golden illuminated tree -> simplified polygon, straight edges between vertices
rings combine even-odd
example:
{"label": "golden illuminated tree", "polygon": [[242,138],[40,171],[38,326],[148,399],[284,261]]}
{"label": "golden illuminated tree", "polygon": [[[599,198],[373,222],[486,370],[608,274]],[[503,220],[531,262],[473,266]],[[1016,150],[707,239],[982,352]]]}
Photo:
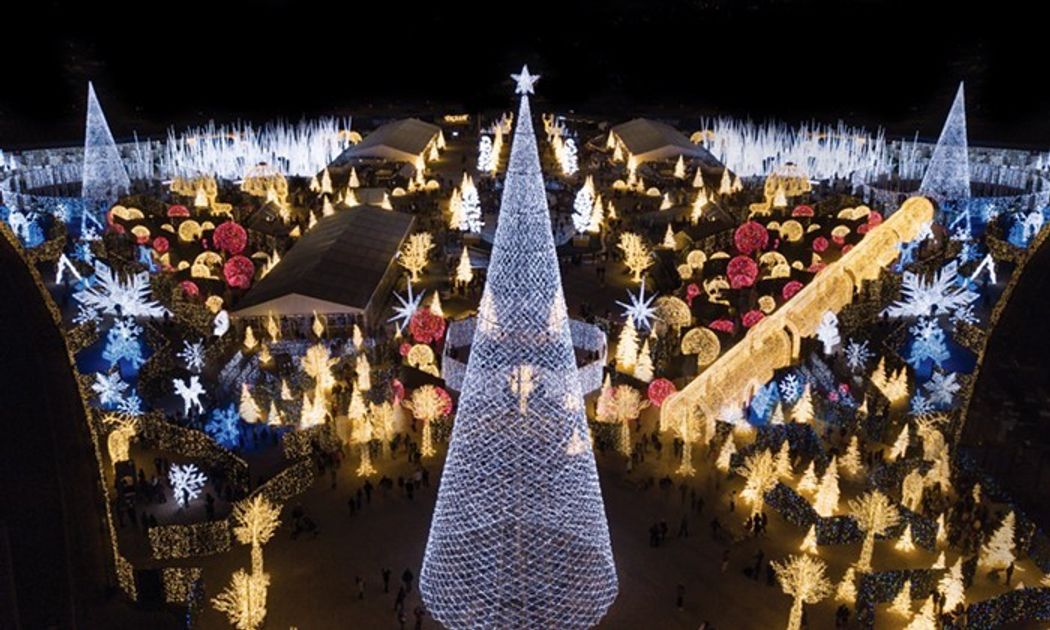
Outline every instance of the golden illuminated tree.
{"label": "golden illuminated tree", "polygon": [[254,335],[253,328],[249,325],[246,327],[243,344],[246,350],[251,351],[257,346],[258,342]]}
{"label": "golden illuminated tree", "polygon": [[217,596],[212,599],[213,608],[226,614],[230,623],[238,630],[254,630],[261,626],[266,614],[266,596],[269,583],[269,577],[266,573],[256,574],[250,574],[242,570],[237,570],[231,577],[230,584]]}
{"label": "golden illuminated tree", "polygon": [[838,506],[840,492],[838,481],[838,468],[836,462],[836,458],[833,456],[821,479],[819,487],[815,497],[814,508],[819,515],[823,517],[828,517],[833,516]]}
{"label": "golden illuminated tree", "polygon": [[902,498],[901,503],[910,510],[914,511],[918,511],[922,504],[923,493],[925,484],[925,477],[917,467],[906,475],[902,481],[902,485],[901,494]]}
{"label": "golden illuminated tree", "polygon": [[628,316],[627,320],[622,328],[617,341],[616,358],[619,370],[626,372],[633,372],[638,352],[638,338],[632,317]]}
{"label": "golden illuminated tree", "polygon": [[855,575],[855,569],[849,566],[836,590],[835,597],[835,601],[851,604],[855,602],[856,598]]}
{"label": "golden illuminated tree", "polygon": [[468,285],[473,279],[473,273],[467,248],[464,246],[457,266],[455,279],[456,283],[462,286]]}
{"label": "golden illuminated tree", "polygon": [[791,414],[793,422],[800,423],[811,423],[814,418],[814,411],[811,394],[810,385],[807,383],[804,388],[802,394],[792,408]]}
{"label": "golden illuminated tree", "polygon": [[819,488],[819,480],[815,472],[815,462],[811,461],[802,476],[797,487],[798,493],[813,493]]}
{"label": "golden illuminated tree", "polygon": [[736,448],[732,436],[728,436],[723,445],[716,460],[716,467],[723,472],[728,472],[731,465],[731,458],[736,452]]}
{"label": "golden illuminated tree", "polygon": [[910,426],[906,424],[901,431],[888,454],[888,458],[891,462],[904,456],[910,444]]}
{"label": "golden illuminated tree", "polygon": [[800,551],[813,554],[817,554],[818,552],[816,532],[815,525],[811,525],[811,526],[803,540],[800,546]]}
{"label": "golden illuminated tree", "polygon": [[370,368],[370,364],[365,353],[360,353],[356,359],[356,385],[362,392],[371,390]]}
{"label": "golden illuminated tree", "polygon": [[790,479],[793,473],[790,456],[790,446],[789,441],[785,439],[782,443],[776,458],[776,471],[779,479]]}
{"label": "golden illuminated tree", "polygon": [[915,546],[911,529],[911,525],[909,522],[906,526],[904,531],[895,546],[896,549],[903,552],[909,552],[914,550]]}
{"label": "golden illuminated tree", "polygon": [[253,424],[259,421],[262,415],[261,410],[256,402],[249,389],[247,383],[242,382],[242,390],[240,399],[239,412],[242,419],[247,423]]}
{"label": "golden illuminated tree", "polygon": [[420,274],[427,265],[429,254],[434,246],[430,232],[421,232],[412,235],[402,248],[398,258],[399,264],[407,270],[413,283],[418,282]]}
{"label": "golden illuminated tree", "polygon": [[960,604],[965,604],[965,584],[963,579],[962,564],[962,556],[956,561],[951,568],[941,579],[938,584],[938,592],[945,596],[944,611],[952,611]]}
{"label": "golden illuminated tree", "polygon": [[338,359],[330,358],[329,351],[322,342],[309,347],[301,360],[301,365],[306,374],[315,380],[315,388],[320,392],[327,392],[334,386],[335,380],[330,368],[337,363]]}
{"label": "golden illuminated tree", "polygon": [[915,614],[910,622],[905,628],[905,630],[937,630],[938,626],[935,607],[934,597],[931,595],[925,602],[919,612]]}
{"label": "golden illuminated tree", "polygon": [[781,425],[785,423],[785,418],[782,403],[778,401],[771,416],[770,421],[770,425]]}
{"label": "golden illuminated tree", "polygon": [[638,355],[633,372],[634,377],[643,382],[649,383],[653,378],[653,366],[648,338],[643,343]]}
{"label": "golden illuminated tree", "polygon": [[1014,538],[1016,522],[1015,512],[1011,511],[1007,515],[999,527],[985,544],[981,548],[979,556],[979,565],[991,569],[1005,569],[1015,560],[1014,549]]}
{"label": "golden illuminated tree", "polygon": [[364,419],[367,413],[367,409],[360,391],[355,381],[352,386],[352,393],[347,412],[347,417],[354,421],[358,421]]}
{"label": "golden illuminated tree", "polygon": [[775,458],[768,449],[747,456],[737,472],[745,478],[746,482],[740,496],[752,506],[752,515],[757,514],[761,512],[764,506],[764,495],[775,486],[778,480],[778,473]]}
{"label": "golden illuminated tree", "polygon": [[910,617],[912,613],[911,587],[910,580],[906,580],[889,607],[889,611],[901,617]]}
{"label": "golden illuminated tree", "polygon": [[773,562],[772,564],[783,591],[794,598],[787,627],[788,630],[798,630],[801,626],[803,604],[816,604],[832,593],[832,585],[825,575],[826,565],[821,559],[810,555],[792,555],[782,562]]}
{"label": "golden illuminated tree", "polygon": [[263,574],[262,546],[268,542],[275,532],[280,523],[281,507],[271,503],[263,494],[258,494],[253,497],[234,505],[233,514],[234,527],[233,534],[240,543],[251,545],[252,567],[252,574]]}
{"label": "golden illuminated tree", "polygon": [[633,282],[640,282],[643,274],[654,262],[651,251],[638,234],[627,232],[623,232],[620,237],[618,245],[625,257],[625,264],[631,272]]}
{"label": "golden illuminated tree", "polygon": [[863,464],[860,455],[858,436],[852,436],[846,451],[843,456],[839,461],[839,468],[850,478],[856,479],[863,471]]}
{"label": "golden illuminated tree", "polygon": [[875,537],[881,535],[898,524],[900,520],[900,515],[897,507],[887,497],[876,489],[848,503],[851,514],[857,522],[860,529],[865,532],[865,536],[860,557],[856,565],[858,571],[866,572],[871,570],[871,564]]}

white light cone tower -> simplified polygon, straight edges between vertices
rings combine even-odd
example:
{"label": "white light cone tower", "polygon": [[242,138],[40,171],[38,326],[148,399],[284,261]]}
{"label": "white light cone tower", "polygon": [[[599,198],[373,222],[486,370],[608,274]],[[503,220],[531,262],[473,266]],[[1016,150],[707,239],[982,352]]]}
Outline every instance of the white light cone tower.
{"label": "white light cone tower", "polygon": [[82,174],[82,199],[95,205],[112,204],[121,195],[127,193],[130,188],[130,181],[91,82],[88,83],[88,91],[84,154],[84,162]]}
{"label": "white light cone tower", "polygon": [[968,160],[968,148],[963,84],[960,83],[954,101],[944,125],[919,189],[919,193],[941,202],[957,201],[970,198],[970,170]]}
{"label": "white light cone tower", "polygon": [[448,628],[585,628],[597,624],[617,595],[617,580],[570,332],[528,98],[535,78],[525,69],[516,77],[521,98],[489,269],[421,572],[420,587],[428,612]]}

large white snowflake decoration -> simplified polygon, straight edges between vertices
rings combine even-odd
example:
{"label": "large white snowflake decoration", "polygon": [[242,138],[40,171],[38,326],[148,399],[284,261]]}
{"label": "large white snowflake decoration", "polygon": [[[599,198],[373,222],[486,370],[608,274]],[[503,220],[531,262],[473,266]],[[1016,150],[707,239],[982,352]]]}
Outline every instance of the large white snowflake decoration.
{"label": "large white snowflake decoration", "polygon": [[927,280],[915,273],[908,271],[904,272],[902,280],[902,299],[889,306],[886,311],[889,316],[897,318],[904,317],[923,317],[944,313],[951,313],[973,302],[980,296],[964,286],[960,286],[958,275],[958,262],[953,260]]}
{"label": "large white snowflake decoration", "polygon": [[204,412],[200,396],[206,392],[200,384],[198,375],[192,375],[188,381],[177,378],[173,379],[173,386],[176,394],[180,396],[183,400],[184,406],[184,414],[188,415],[193,407],[200,413]]}
{"label": "large white snowflake decoration", "polygon": [[183,349],[176,355],[181,359],[188,370],[194,373],[200,373],[204,364],[204,349],[203,340],[199,340],[191,344],[188,340],[183,340]]}
{"label": "large white snowflake decoration", "polygon": [[975,325],[978,323],[978,318],[974,312],[974,308],[972,304],[968,304],[955,310],[950,317],[950,321],[954,327],[958,327],[960,324],[965,323]]}
{"label": "large white snowflake decoration", "polygon": [[935,410],[932,401],[925,396],[920,392],[916,392],[911,396],[910,403],[910,413],[914,415],[922,415],[930,413]]}
{"label": "large white snowflake decoration", "polygon": [[658,294],[653,294],[647,298],[645,292],[645,280],[643,277],[638,294],[632,294],[628,289],[628,296],[629,302],[616,301],[616,304],[623,307],[624,319],[633,319],[635,325],[643,329],[648,330],[652,328],[652,320],[658,319],[655,314],[655,309],[652,305]]}
{"label": "large white snowflake decoration", "polygon": [[944,333],[937,320],[932,318],[920,318],[909,330],[914,336],[907,362],[917,370],[926,359],[930,360],[939,368],[948,359],[950,355],[946,345]]}
{"label": "large white snowflake decoration", "polygon": [[228,448],[232,448],[238,445],[240,416],[235,405],[231,403],[227,408],[215,408],[212,412],[209,420],[204,429],[216,442]]}
{"label": "large white snowflake decoration", "polygon": [[778,384],[782,399],[789,404],[793,403],[798,399],[802,392],[802,385],[797,375],[793,373],[788,373]]}
{"label": "large white snowflake decoration", "polygon": [[119,315],[127,317],[159,317],[164,315],[167,309],[150,299],[149,275],[146,271],[134,274],[123,280],[109,267],[100,261],[96,261],[94,278],[90,286],[74,294],[74,298],[83,306],[94,310],[101,315]]}
{"label": "large white snowflake decoration", "polygon": [[957,373],[951,373],[945,374],[935,371],[931,376],[930,380],[924,384],[924,388],[928,394],[930,402],[936,405],[950,406],[955,394],[961,389],[961,385],[957,381]]}
{"label": "large white snowflake decoration", "polygon": [[117,365],[118,361],[125,360],[137,369],[144,363],[139,336],[143,330],[130,317],[116,321],[107,335],[107,341],[103,351],[103,358],[109,362],[111,368]]}
{"label": "large white snowflake decoration", "polygon": [[123,381],[119,372],[114,372],[110,373],[95,373],[95,383],[91,385],[91,389],[98,395],[100,404],[104,406],[118,404],[120,400],[124,395],[128,388],[128,384]]}
{"label": "large white snowflake decoration", "polygon": [[199,497],[207,480],[205,474],[199,470],[195,464],[173,464],[169,472],[169,482],[172,488],[175,501],[181,507],[185,507],[190,501]]}
{"label": "large white snowflake decoration", "polygon": [[845,351],[845,356],[848,367],[855,372],[863,370],[874,355],[869,348],[869,343],[867,339],[860,342],[851,339],[847,344]]}
{"label": "large white snowflake decoration", "polygon": [[397,322],[398,330],[403,330],[408,324],[412,317],[418,309],[422,298],[426,291],[423,291],[417,295],[414,295],[411,280],[407,284],[407,295],[404,297],[397,293],[393,294],[399,305],[393,307],[395,315],[387,320],[389,322]]}

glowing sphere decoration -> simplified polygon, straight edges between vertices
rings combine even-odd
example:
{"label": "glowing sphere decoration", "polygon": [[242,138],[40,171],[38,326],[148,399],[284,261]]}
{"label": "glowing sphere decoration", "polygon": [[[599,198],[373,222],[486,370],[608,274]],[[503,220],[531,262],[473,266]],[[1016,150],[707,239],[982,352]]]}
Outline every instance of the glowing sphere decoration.
{"label": "glowing sphere decoration", "polygon": [[677,389],[673,382],[665,378],[657,378],[650,383],[647,390],[647,395],[650,402],[654,405],[658,407],[671,395],[676,393]]}
{"label": "glowing sphere decoration", "polygon": [[759,274],[759,268],[756,262],[752,259],[746,256],[741,255],[731,259],[727,267],[727,275],[729,276],[731,287],[737,289],[749,287],[753,285]]}
{"label": "glowing sphere decoration", "polygon": [[170,242],[166,237],[162,236],[158,236],[153,239],[152,244],[153,249],[159,254],[163,254],[169,251],[170,247]]}
{"label": "glowing sphere decoration", "polygon": [[795,207],[792,211],[791,216],[794,217],[814,217],[814,210],[810,205],[802,204]]}
{"label": "glowing sphere decoration", "polygon": [[445,322],[443,318],[435,314],[429,308],[420,308],[413,314],[409,324],[409,329],[413,339],[420,343],[429,343],[441,340],[444,334],[445,328]]}
{"label": "glowing sphere decoration", "polygon": [[766,317],[761,311],[756,309],[757,310],[751,310],[743,314],[741,319],[742,323],[745,328],[750,328]]}
{"label": "glowing sphere decoration", "polygon": [[803,284],[796,280],[791,280],[783,286],[781,293],[784,300],[788,300],[796,294],[800,290],[803,288]]}
{"label": "glowing sphere decoration", "polygon": [[713,330],[729,334],[733,334],[735,331],[735,325],[732,320],[722,318],[724,319],[713,320],[707,327]]}
{"label": "glowing sphere decoration", "polygon": [[188,208],[180,204],[174,204],[176,205],[169,206],[167,210],[167,215],[169,218],[178,217],[187,217],[191,216]]}
{"label": "glowing sphere decoration", "polygon": [[695,283],[690,283],[686,288],[686,301],[690,308],[694,299],[701,294],[701,290],[699,286]]}
{"label": "glowing sphere decoration", "polygon": [[814,239],[812,245],[812,249],[816,252],[821,253],[827,250],[829,243],[827,239],[823,236],[819,236]]}
{"label": "glowing sphere decoration", "polygon": [[254,264],[246,257],[239,255],[230,258],[225,264],[223,268],[223,274],[227,285],[233,288],[237,288],[246,289],[250,287],[254,274]]}
{"label": "glowing sphere decoration", "polygon": [[228,221],[215,228],[212,238],[212,240],[217,248],[232,255],[240,254],[244,249],[247,243],[247,233],[243,227],[232,221]]}
{"label": "glowing sphere decoration", "polygon": [[189,297],[198,297],[200,293],[198,285],[192,281],[188,280],[182,280],[179,285],[184,294]]}
{"label": "glowing sphere decoration", "polygon": [[739,226],[734,233],[734,243],[738,251],[743,255],[748,256],[765,248],[769,242],[769,235],[767,229],[760,224],[754,221],[748,221]]}

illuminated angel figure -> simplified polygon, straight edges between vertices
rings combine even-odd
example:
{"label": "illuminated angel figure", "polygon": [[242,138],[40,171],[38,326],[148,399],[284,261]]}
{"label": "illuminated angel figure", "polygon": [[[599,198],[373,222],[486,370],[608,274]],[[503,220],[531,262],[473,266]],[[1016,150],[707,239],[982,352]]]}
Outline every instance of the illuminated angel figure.
{"label": "illuminated angel figure", "polygon": [[389,322],[397,322],[398,330],[402,331],[407,324],[408,324],[419,307],[425,290],[417,295],[414,295],[411,281],[407,283],[407,294],[405,298],[395,292],[393,295],[401,305],[393,307],[395,315],[387,320]]}
{"label": "illuminated angel figure", "polygon": [[643,277],[638,294],[633,294],[628,290],[629,303],[621,301],[615,303],[623,307],[625,319],[629,317],[639,326],[647,330],[651,329],[653,319],[659,319],[656,315],[656,310],[652,305],[658,294],[653,294],[647,298],[645,294],[645,280]]}
{"label": "illuminated angel figure", "polygon": [[205,391],[199,381],[199,376],[193,374],[187,382],[180,379],[173,379],[173,384],[176,394],[180,396],[183,400],[184,406],[184,415],[189,415],[191,408],[196,408],[198,413],[203,413],[204,409],[200,397]]}

